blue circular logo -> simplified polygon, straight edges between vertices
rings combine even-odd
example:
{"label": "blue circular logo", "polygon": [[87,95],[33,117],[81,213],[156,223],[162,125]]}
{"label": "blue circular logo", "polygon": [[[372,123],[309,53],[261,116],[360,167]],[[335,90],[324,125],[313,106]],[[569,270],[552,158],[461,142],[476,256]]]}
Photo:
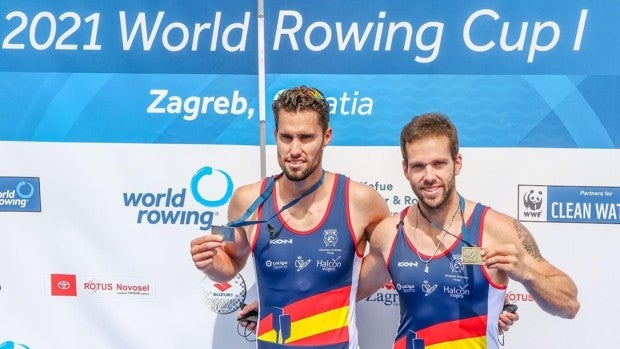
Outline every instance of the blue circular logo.
{"label": "blue circular logo", "polygon": [[205,198],[200,194],[198,189],[198,185],[200,181],[203,177],[213,175],[215,170],[210,166],[206,166],[197,171],[195,175],[192,177],[191,184],[191,191],[193,196],[196,201],[205,206],[211,206],[209,207],[220,206],[226,204],[230,199],[232,195],[234,186],[231,177],[225,172],[216,168],[215,171],[221,174],[225,177],[226,181],[226,189],[224,195],[220,199],[214,200],[209,200]]}
{"label": "blue circular logo", "polygon": [[[32,197],[34,194],[35,190],[33,185],[24,181],[20,181],[16,187],[16,192],[20,197],[24,199],[28,199]],[[30,191],[28,193],[24,193],[25,189]]]}
{"label": "blue circular logo", "polygon": [[29,347],[23,344],[16,343],[12,341],[7,341],[5,342],[0,344],[0,349],[13,349],[22,348],[29,349]]}

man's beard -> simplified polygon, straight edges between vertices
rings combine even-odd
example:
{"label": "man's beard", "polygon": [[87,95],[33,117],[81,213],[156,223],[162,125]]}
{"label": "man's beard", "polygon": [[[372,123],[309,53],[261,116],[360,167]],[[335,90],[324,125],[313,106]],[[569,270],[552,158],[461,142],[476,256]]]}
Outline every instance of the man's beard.
{"label": "man's beard", "polygon": [[294,172],[290,171],[285,167],[283,167],[283,172],[284,174],[288,180],[298,182],[307,179],[314,170],[316,167],[312,168],[308,168],[304,169],[300,172]]}
{"label": "man's beard", "polygon": [[[303,181],[316,171],[319,166],[320,162],[306,163],[308,166],[300,171],[291,171],[287,169],[286,163],[281,157],[279,160],[279,164],[284,174],[288,180],[296,182]],[[315,159],[320,159],[322,156],[322,149],[316,155]]]}
{"label": "man's beard", "polygon": [[425,198],[421,193],[422,192],[412,185],[411,186],[414,192],[418,199],[420,204],[431,210],[437,210],[449,205],[449,200],[455,190],[455,177],[453,176],[451,181],[447,183],[443,186],[444,190],[438,200],[436,199],[432,201],[436,203],[429,202]]}

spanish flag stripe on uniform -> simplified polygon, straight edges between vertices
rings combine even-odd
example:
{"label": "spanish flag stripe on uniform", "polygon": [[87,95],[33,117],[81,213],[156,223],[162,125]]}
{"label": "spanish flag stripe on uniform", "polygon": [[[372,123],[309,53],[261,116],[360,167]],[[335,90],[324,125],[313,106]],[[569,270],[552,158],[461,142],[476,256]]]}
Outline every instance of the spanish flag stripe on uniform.
{"label": "spanish flag stripe on uniform", "polygon": [[[425,349],[462,349],[483,348],[487,348],[486,341],[486,335],[481,337],[469,338],[465,339],[450,341],[434,344],[429,345],[425,343]],[[407,349],[407,337],[405,336],[396,341],[392,349]]]}
{"label": "spanish flag stripe on uniform", "polygon": [[[309,337],[315,337],[320,336],[329,332],[337,333],[338,331],[342,332],[331,342],[336,343],[348,341],[348,330],[346,326],[348,325],[348,307],[337,309],[319,314],[303,319],[296,321],[292,321],[291,328],[291,336],[286,342],[290,344],[300,341],[305,342],[310,341]],[[264,341],[275,342],[277,333],[273,330],[262,334],[257,337]],[[324,341],[319,343],[326,343]]]}
{"label": "spanish flag stripe on uniform", "polygon": [[[349,333],[347,328],[348,322],[348,307],[343,308],[319,315],[293,323],[297,331],[293,331],[296,335],[288,339],[287,343],[297,345],[310,345],[320,343],[338,343],[347,342]],[[326,326],[329,324],[343,324],[336,326]]]}
{"label": "spanish flag stripe on uniform", "polygon": [[432,345],[425,345],[425,349],[466,349],[483,348],[487,348],[486,340],[486,336],[481,336],[483,337],[478,337],[470,338],[459,340],[449,341]]}
{"label": "spanish flag stripe on uniform", "polygon": [[[291,315],[291,337],[286,341],[289,343],[300,341],[304,342],[313,341],[311,337],[319,338],[328,337],[330,332],[331,335],[338,334],[333,338],[333,343],[345,342],[348,341],[348,315],[349,307],[350,285],[342,288],[319,294],[299,301],[284,307],[283,313]],[[260,340],[271,342],[275,342],[277,335],[273,327],[273,315],[269,314],[260,320],[258,336]]]}
{"label": "spanish flag stripe on uniform", "polygon": [[423,338],[425,342],[426,347],[438,343],[456,341],[469,338],[486,337],[486,324],[487,318],[485,314],[484,316],[480,316],[441,323],[434,325],[418,331],[418,337]]}
{"label": "spanish flag stripe on uniform", "polygon": [[407,337],[408,336],[404,336],[395,341],[395,342],[393,346],[393,349],[407,349],[406,343]]}

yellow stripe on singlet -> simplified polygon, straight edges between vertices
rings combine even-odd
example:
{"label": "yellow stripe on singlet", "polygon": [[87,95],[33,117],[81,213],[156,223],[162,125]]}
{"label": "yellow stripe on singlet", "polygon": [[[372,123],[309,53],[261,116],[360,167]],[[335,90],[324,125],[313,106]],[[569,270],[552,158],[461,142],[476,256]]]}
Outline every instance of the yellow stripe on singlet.
{"label": "yellow stripe on singlet", "polygon": [[479,337],[469,338],[464,339],[456,340],[430,345],[426,345],[424,349],[478,349],[478,348],[482,349],[487,348],[486,336]]}
{"label": "yellow stripe on singlet", "polygon": [[[348,325],[348,306],[343,307],[318,314],[302,319],[296,321],[291,324],[291,336],[285,342],[292,342],[312,336],[326,332],[344,327]],[[259,340],[275,343],[277,334],[275,330],[271,330],[258,337]]]}

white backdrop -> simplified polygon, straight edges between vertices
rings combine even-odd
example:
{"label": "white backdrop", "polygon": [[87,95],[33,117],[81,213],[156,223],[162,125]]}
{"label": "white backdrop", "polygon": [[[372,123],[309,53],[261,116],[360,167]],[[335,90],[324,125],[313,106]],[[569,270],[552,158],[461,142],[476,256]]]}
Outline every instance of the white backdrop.
{"label": "white backdrop", "polygon": [[[0,306],[4,315],[0,317],[0,338],[26,344],[31,348],[65,348],[162,347],[162,343],[174,343],[180,347],[242,348],[253,346],[235,333],[235,314],[218,314],[210,309],[212,284],[194,269],[188,252],[189,240],[203,233],[193,225],[140,225],[135,223],[135,211],[123,205],[122,192],[163,192],[167,187],[183,188],[196,170],[206,165],[227,169],[237,184],[257,180],[258,166],[247,166],[257,161],[256,149],[251,147],[181,146],[141,146],[120,146],[14,143],[3,143],[0,151],[5,164],[3,171],[30,175],[45,173],[41,185],[43,213],[8,213],[3,216],[0,256],[1,274]],[[610,299],[607,290],[620,284],[611,266],[615,247],[619,242],[615,225],[589,224],[525,223],[535,236],[545,258],[570,274],[579,286],[582,309],[575,320],[563,320],[544,313],[531,301],[517,300],[521,319],[506,336],[506,348],[585,347],[614,347],[613,337],[594,334],[611,332],[620,307]],[[585,182],[609,186],[618,185],[617,168],[618,152],[605,150],[549,150],[464,148],[464,169],[457,182],[462,194],[490,205],[498,210],[515,215],[518,203],[517,184],[547,184],[580,185]],[[329,146],[326,151],[325,168],[346,173],[358,181],[393,185],[394,189],[380,191],[387,197],[411,195],[401,171],[398,147],[341,147]],[[389,346],[397,320],[397,306],[387,294],[395,292],[383,289],[369,301],[358,302],[361,343],[366,349]],[[79,284],[93,281],[150,284],[150,293],[145,296],[125,296],[108,292],[89,294]],[[50,297],[50,275],[54,273],[75,274],[78,281],[78,297]],[[269,174],[278,172],[273,151],[270,147],[267,155]],[[242,273],[247,289],[254,283],[253,271],[249,268]],[[527,295],[519,284],[510,283],[509,293]],[[220,157],[222,152],[239,159],[237,167]],[[223,208],[216,211],[215,221],[222,221]],[[186,209],[199,207],[188,199]],[[404,206],[391,204],[395,212]],[[133,173],[129,178],[118,173]]]}
{"label": "white backdrop", "polygon": [[[259,179],[258,147],[231,146],[70,144],[58,143],[4,143],[0,145],[1,172],[41,177],[42,213],[18,212],[3,213],[0,243],[0,344],[10,340],[34,348],[158,348],[173,346],[179,348],[212,348],[243,347],[247,342],[235,333],[237,303],[233,313],[217,315],[209,306],[216,297],[209,296],[214,283],[204,279],[194,266],[189,253],[189,240],[205,233],[192,224],[136,224],[138,208],[124,206],[123,193],[164,193],[170,187],[176,192],[189,187],[190,180],[196,171],[205,166],[223,169],[233,177],[235,184]],[[50,274],[69,274],[77,276],[77,297],[50,296]],[[118,283],[149,286],[149,291],[142,295],[121,294],[115,290]],[[213,189],[223,186],[207,177],[203,195],[221,196]],[[203,210],[187,192],[183,210]],[[214,224],[226,223],[224,206],[214,210]],[[113,290],[85,288],[91,282],[103,284],[111,283]]]}

